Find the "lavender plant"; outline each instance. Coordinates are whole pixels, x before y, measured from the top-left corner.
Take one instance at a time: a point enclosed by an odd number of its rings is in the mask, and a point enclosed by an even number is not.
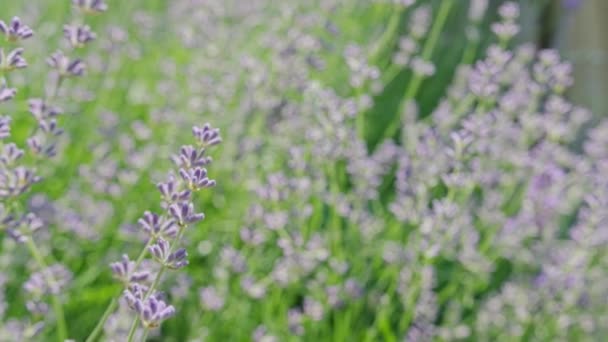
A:
[[[2,3],[0,13],[22,13],[23,21],[0,22],[0,112],[0,184],[2,237],[0,241],[0,341],[81,339],[88,341],[326,340],[345,341],[551,340],[600,341],[606,333],[606,199],[607,124],[567,99],[574,68],[554,50],[523,43],[520,15],[534,15],[511,1],[377,1],[163,0],[115,2],[110,9],[103,0],[74,0],[69,20],[67,6],[35,0],[30,4]],[[198,123],[212,120],[228,138],[221,143],[219,129]],[[213,162],[219,182],[210,179],[206,168]],[[36,126],[21,115],[21,107],[28,107]],[[221,158],[212,161],[209,152],[219,146]],[[39,80],[48,78],[45,95],[41,95]],[[63,35],[60,52],[51,37]],[[47,71],[39,61],[49,54]],[[67,22],[63,29],[53,29],[56,22]],[[24,252],[29,245],[36,264]]]

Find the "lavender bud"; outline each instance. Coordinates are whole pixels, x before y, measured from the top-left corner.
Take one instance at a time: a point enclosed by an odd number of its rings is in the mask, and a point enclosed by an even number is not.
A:
[[[157,238],[157,237],[168,238],[176,238],[178,231],[178,227],[173,219],[167,219],[156,214],[146,211],[143,216],[138,221],[143,230],[151,236]]]
[[[206,147],[213,146],[219,144],[222,140],[220,136],[220,131],[216,128],[217,129],[212,128],[210,124],[206,123],[203,127],[193,126],[192,131],[194,136],[198,142],[202,147]]]
[[[4,139],[11,136],[10,126],[11,118],[7,116],[0,116],[0,139]]]
[[[214,287],[205,287],[200,289],[199,295],[202,306],[206,309],[212,311],[217,311],[221,310],[224,306],[225,300],[218,292]]]
[[[509,40],[519,33],[519,27],[517,24],[509,22],[502,23],[496,23],[492,24],[491,28],[494,33],[501,40],[507,41]]]
[[[10,100],[13,99],[16,94],[16,89],[12,88],[8,88],[5,83],[1,83],[3,84],[0,84],[0,102],[5,102]]]
[[[0,197],[8,197],[17,196],[27,191],[33,184],[37,183],[40,179],[33,171],[21,166],[20,166],[12,170],[0,170]]]
[[[72,4],[77,8],[83,12],[87,14],[96,14],[101,13],[107,11],[108,7],[106,3],[102,0],[72,0]]]
[[[77,48],[84,47],[88,43],[96,39],[95,33],[93,33],[88,25],[81,26],[73,25],[65,25],[63,30],[64,36],[68,41],[73,48]]]
[[[24,49],[22,48],[17,48],[6,54],[2,48],[0,48],[0,71],[7,72],[13,71],[13,70],[27,67],[27,63],[22,56]]]
[[[211,163],[212,159],[206,156],[204,148],[199,151],[192,146],[188,145],[186,146],[182,146],[180,150],[180,154],[172,158],[175,163],[180,167],[188,168],[197,167],[201,167]]]
[[[0,20],[0,33],[4,34],[9,42],[15,42],[19,40],[25,40],[33,36],[33,31],[26,25],[22,23],[19,17],[13,17],[12,21],[11,21],[10,25],[5,23],[4,21]]]
[[[180,175],[186,184],[188,188],[194,191],[215,186],[215,180],[210,180],[207,176],[207,170],[203,168],[197,167],[194,169],[187,169],[189,170],[181,169],[179,171]]]
[[[157,261],[166,266],[173,269],[178,269],[186,266],[188,263],[187,257],[188,255],[185,249],[180,249],[175,252],[171,253],[170,250],[170,243],[162,238],[159,238],[156,243],[148,247],[148,250],[153,256]]]
[[[503,4],[499,7],[498,12],[502,19],[506,21],[512,21],[516,20],[519,16],[520,12],[519,4],[510,1]]]
[[[157,293],[146,298],[145,297],[145,293],[147,292],[147,288],[140,286],[131,286],[124,292],[124,296],[128,304],[139,316],[144,326],[148,328],[153,328],[157,327],[165,320],[171,317],[175,314],[175,310],[173,306],[166,304]]]
[[[28,101],[28,105],[30,113],[39,121],[44,119],[56,117],[62,113],[62,111],[60,108],[48,105],[44,100],[35,98]]]
[[[6,166],[10,166],[14,164],[14,162],[18,160],[24,155],[24,151],[18,148],[16,144],[12,143],[9,143],[5,145],[4,144],[2,152],[0,155],[0,162]]]
[[[47,62],[52,68],[56,69],[61,77],[70,77],[81,76],[84,74],[86,66],[84,62],[78,58],[71,60],[68,56],[64,55],[62,51],[57,51],[48,58]]]
[[[182,202],[180,203],[174,203],[170,205],[168,210],[169,212],[181,227],[187,224],[194,223],[200,221],[204,219],[204,213],[195,213],[193,203],[189,202]]]
[[[186,201],[190,199],[191,192],[188,190],[179,190],[177,183],[174,177],[170,177],[168,181],[164,183],[158,183],[157,187],[166,203],[174,203],[178,201]]]
[[[111,269],[114,277],[125,284],[136,283],[140,283],[148,279],[151,274],[147,271],[135,272],[135,262],[129,260],[129,258],[127,255],[123,255],[121,261],[115,262],[110,264]]]

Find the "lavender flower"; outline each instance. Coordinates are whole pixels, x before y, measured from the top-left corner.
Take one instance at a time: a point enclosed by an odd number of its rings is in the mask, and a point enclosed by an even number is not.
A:
[[[96,14],[101,13],[107,11],[108,7],[104,0],[72,0],[72,4],[77,8],[87,14]]]
[[[175,315],[175,307],[168,305],[157,295],[153,295],[146,298],[146,289],[142,287],[131,286],[129,289],[125,290],[125,297],[129,305],[139,316],[144,326],[148,328],[154,328],[159,326],[165,320]]]
[[[172,158],[175,163],[180,167],[186,168],[201,167],[211,163],[212,159],[205,154],[205,148],[198,150],[194,147],[190,145],[185,145],[180,150],[180,154]]]
[[[11,118],[7,116],[0,116],[0,139],[4,139],[10,137],[11,135],[10,126]]]
[[[77,25],[65,25],[63,30],[64,36],[68,41],[73,48],[79,48],[83,47],[88,43],[96,39],[95,33],[93,33],[88,25],[79,26]]]
[[[53,54],[47,59],[47,63],[59,73],[60,77],[67,77],[82,76],[85,71],[85,63],[81,60],[77,58],[75,59],[71,59],[60,51],[58,51]]]
[[[124,284],[137,283],[141,283],[145,281],[149,278],[150,274],[148,271],[135,271],[135,262],[130,260],[127,255],[123,255],[122,260],[118,262],[111,263],[110,266],[112,270],[113,276]]]
[[[194,126],[192,129],[193,134],[199,145],[203,147],[203,148],[217,145],[222,142],[220,135],[219,129],[215,129],[210,126],[210,124],[206,124],[202,127]]]
[[[215,186],[215,180],[210,180],[207,176],[207,170],[203,168],[197,167],[196,168],[187,170],[181,169],[180,168],[179,173],[183,180],[187,184],[187,188],[193,191],[197,191],[205,188],[209,188]]]
[[[14,17],[9,24],[5,23],[4,21],[0,20],[0,33],[4,34],[9,42],[15,42],[21,40],[25,40],[33,36],[33,31],[26,25],[22,23],[19,17]]]
[[[162,196],[164,201],[168,204],[174,203],[178,201],[186,201],[190,199],[191,195],[190,190],[185,189],[183,190],[178,187],[177,180],[173,177],[169,177],[168,181],[163,183],[158,183],[157,187]]]
[[[197,222],[203,220],[205,216],[203,213],[197,213],[195,212],[193,203],[189,202],[182,202],[180,203],[175,203],[169,206],[168,210],[171,215],[176,221],[180,226]]]
[[[5,102],[11,100],[16,94],[16,89],[12,88],[8,88],[4,82],[0,85],[0,102]]]
[[[28,101],[29,109],[30,113],[40,122],[49,118],[53,118],[63,113],[60,108],[49,105],[45,100],[33,98]]]
[[[148,250],[153,257],[160,263],[165,266],[171,269],[178,269],[184,267],[188,265],[187,255],[188,255],[185,249],[181,248],[174,252],[172,250],[169,242],[160,238],[156,242],[156,243],[148,247]]]
[[[176,237],[179,231],[178,226],[174,220],[163,217],[151,212],[146,211],[143,216],[143,217],[138,220],[138,222],[144,231],[152,237],[155,238],[172,239]]]
[[[22,56],[24,49],[22,48],[18,48],[14,49],[7,54],[6,55],[4,49],[0,48],[0,71],[7,72],[12,71],[16,69],[27,68],[27,63]]]

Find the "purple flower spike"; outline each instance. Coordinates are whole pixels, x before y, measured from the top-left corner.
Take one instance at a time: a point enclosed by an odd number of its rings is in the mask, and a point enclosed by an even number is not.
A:
[[[143,217],[138,220],[138,222],[144,231],[153,237],[171,238],[175,238],[178,232],[178,227],[175,222],[175,221],[171,219],[167,219],[156,214],[148,211],[146,211],[143,216]]]
[[[86,67],[84,62],[79,59],[75,59],[71,60],[68,56],[64,55],[62,51],[57,51],[47,59],[47,62],[51,67],[56,69],[62,77],[69,77],[80,76],[84,75]]]
[[[12,143],[9,143],[4,146],[0,155],[0,163],[6,166],[11,166],[24,155],[24,151],[18,148],[16,144]]]
[[[172,269],[178,269],[183,267],[187,265],[188,263],[187,257],[188,255],[185,249],[180,249],[175,252],[171,253],[171,248],[169,242],[161,238],[159,238],[156,243],[148,247],[148,250],[153,257],[158,261],[164,265]]]
[[[30,99],[28,103],[30,112],[39,122],[45,119],[55,117],[61,114],[62,110],[57,107],[51,106],[47,104],[44,100],[40,99]]]
[[[110,267],[115,278],[126,284],[135,283],[140,283],[148,279],[150,275],[150,273],[146,271],[136,272],[135,269],[135,262],[131,261],[127,255],[123,255],[121,261],[115,262],[110,264]]]
[[[157,187],[166,203],[174,203],[178,201],[186,201],[190,199],[191,192],[188,190],[180,190],[174,177],[170,177],[168,181],[164,183],[158,183]]]
[[[73,48],[77,48],[84,47],[88,43],[96,39],[96,34],[92,31],[88,25],[81,26],[71,25],[65,25],[63,30],[64,36],[68,41]]]
[[[180,167],[186,168],[190,168],[200,166],[204,166],[210,163],[213,160],[205,155],[205,149],[201,149],[199,152],[195,147],[188,145],[181,147],[179,155],[173,157],[173,161]]]
[[[0,48],[0,71],[4,71],[7,72],[27,67],[27,63],[22,56],[23,52],[23,48],[17,48],[6,54],[2,48]]]
[[[26,25],[21,22],[20,18],[14,16],[9,26],[5,22],[0,20],[0,32],[6,36],[7,40],[11,42],[15,42],[19,40],[24,40],[29,38],[33,36],[33,31]]]
[[[196,139],[201,146],[206,147],[213,146],[219,144],[222,140],[220,136],[220,131],[216,128],[217,129],[212,128],[210,124],[208,123],[202,127],[194,126],[193,129],[193,134]]]
[[[108,7],[106,3],[102,0],[73,0],[72,2],[74,6],[82,11],[87,14],[96,14],[101,13],[107,11]]]
[[[204,213],[194,213],[194,205],[190,202],[183,202],[181,203],[176,203],[172,204],[169,208],[169,212],[178,223],[178,224],[182,226],[200,221],[204,219]]]
[[[0,139],[4,139],[11,136],[10,126],[11,118],[7,116],[0,116]]]
[[[10,100],[13,99],[16,94],[16,89],[7,87],[6,84],[0,84],[0,102],[5,102]]]
[[[189,188],[194,191],[215,186],[215,180],[210,180],[207,176],[207,170],[204,168],[197,167],[194,169],[188,169],[190,170],[180,169],[179,171],[180,175]]]
[[[33,171],[20,166],[12,170],[4,170],[0,171],[0,197],[10,197],[17,196],[27,191],[33,184],[37,183],[41,179]]]

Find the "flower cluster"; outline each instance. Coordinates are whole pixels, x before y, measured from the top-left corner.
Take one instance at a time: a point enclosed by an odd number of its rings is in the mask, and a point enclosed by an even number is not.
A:
[[[52,234],[49,228],[49,222],[44,220],[30,208],[24,208],[22,204],[34,185],[42,180],[37,169],[48,164],[47,158],[57,155],[57,144],[63,131],[56,120],[63,111],[54,105],[55,101],[59,101],[61,87],[65,78],[83,74],[84,62],[76,57],[70,62],[66,62],[67,57],[59,52],[49,57],[48,63],[58,74],[49,73],[52,85],[44,98],[32,98],[28,99],[29,111],[36,121],[36,125],[30,132],[26,140],[27,151],[20,148],[17,143],[21,138],[11,136],[11,117],[3,115],[0,119],[0,135],[3,142],[0,148],[0,214],[2,218],[2,231],[19,243],[26,246],[33,258],[37,269],[23,285],[23,289],[26,295],[26,307],[37,321],[32,324],[14,324],[13,335],[29,339],[51,320],[45,321],[45,317],[55,320],[57,335],[60,340],[67,338],[67,329],[62,306],[63,297],[72,277],[71,272],[59,262],[47,267],[47,260],[53,258],[51,247],[39,246],[41,240],[47,242]],[[10,78],[21,69],[27,68],[28,64],[24,56],[26,51],[20,44],[34,37],[34,31],[18,17],[14,17],[9,23],[0,20],[0,34],[4,36],[8,45],[0,46],[0,103],[14,100],[17,95],[17,88],[10,88]],[[83,39],[80,32],[78,42],[82,44],[89,42],[93,39]],[[88,38],[95,38],[87,26]],[[66,34],[68,40],[74,39]],[[51,310],[54,315],[48,315]],[[12,142],[6,141],[13,138]]]
[[[196,212],[192,197],[195,192],[215,185],[215,181],[207,178],[207,170],[202,167],[211,163],[211,158],[207,156],[207,150],[221,143],[219,131],[206,124],[202,127],[194,126],[192,130],[196,145],[182,146],[179,154],[173,157],[182,180],[170,175],[166,181],[158,183],[157,187],[161,195],[163,214],[146,211],[138,223],[147,236],[146,246],[136,261],[132,261],[124,254],[122,261],[110,264],[114,277],[121,281],[126,288],[123,295],[129,306],[136,314],[128,338],[129,342],[133,339],[140,320],[147,334],[149,329],[158,327],[162,322],[175,314],[174,306],[167,304],[158,288],[166,269],[179,269],[188,265],[188,254],[185,248],[179,248],[183,236],[187,228],[204,219],[204,214]],[[154,272],[143,267],[142,262],[148,253],[158,265],[158,270]],[[156,273],[154,279],[150,282],[152,273]],[[113,303],[108,309],[113,311]]]

